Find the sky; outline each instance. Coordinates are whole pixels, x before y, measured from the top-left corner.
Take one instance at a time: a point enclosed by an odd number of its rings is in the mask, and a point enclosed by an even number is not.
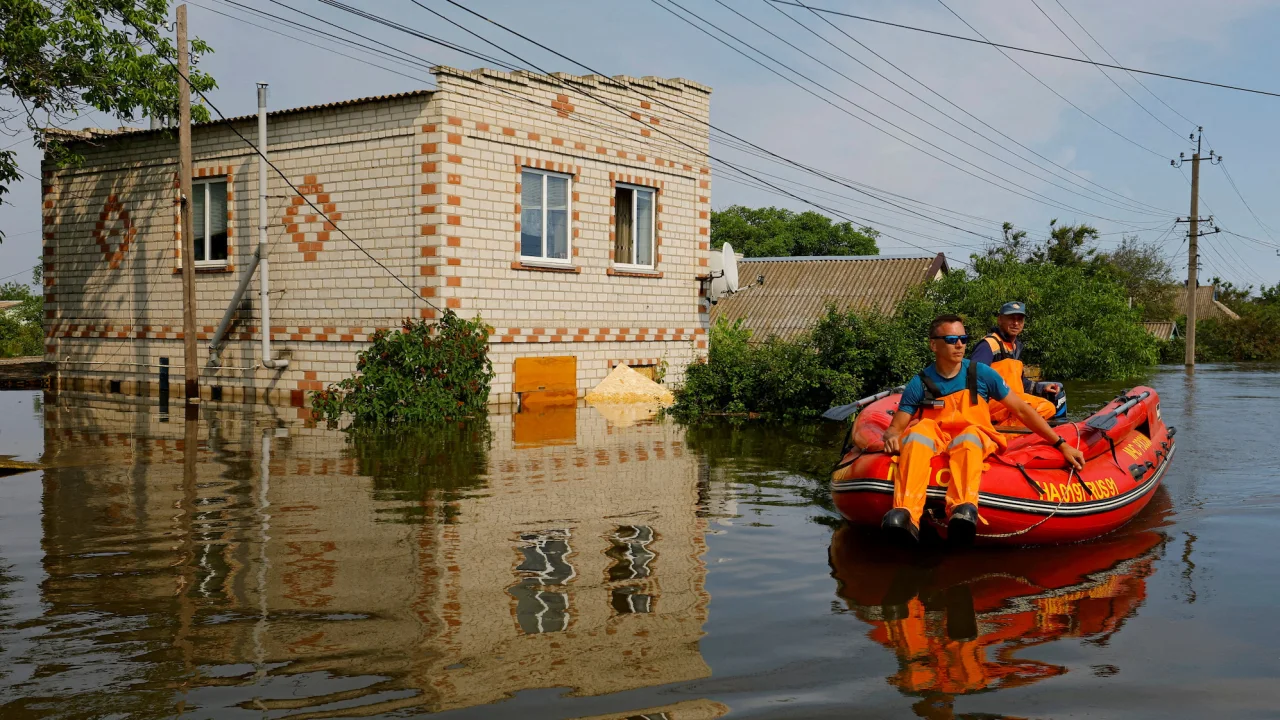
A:
[[[1280,283],[1280,218],[1274,198],[1280,190],[1280,98],[1139,75],[1047,58],[948,39],[757,0],[673,0],[701,20],[665,0],[457,1],[571,58],[558,57],[440,0],[418,1],[494,42],[490,46],[407,0],[345,0],[354,7],[517,66],[585,75],[578,62],[609,75],[684,77],[712,86],[713,207],[774,205],[819,212],[879,229],[882,254],[946,253],[954,267],[998,237],[1004,220],[1043,238],[1050,221],[1093,224],[1101,232],[1100,249],[1113,248],[1127,232],[1160,245],[1181,279],[1186,273],[1186,226],[1174,221],[1189,214],[1190,161],[1177,170],[1169,161],[1194,150],[1187,135],[1203,125],[1205,147],[1226,158],[1222,165],[1201,164],[1201,217],[1212,215],[1223,232],[1201,238],[1201,278],[1218,276],[1239,286]],[[859,0],[805,0],[807,5],[972,37],[978,32],[995,42],[1107,62],[1107,50],[1126,66],[1280,93],[1280,48],[1271,40],[1280,25],[1280,4],[1256,0],[1125,0]],[[423,63],[474,69],[490,63],[312,0],[189,0],[190,32],[215,48],[199,65],[220,84],[208,99],[228,117],[256,112],[255,81],[270,83],[270,106],[279,109],[433,86]],[[0,211],[0,282],[26,279],[39,257],[39,184],[28,179],[13,187]],[[246,11],[245,5],[335,34],[353,31],[421,59],[417,66],[400,64]],[[38,174],[41,159],[26,135],[0,139],[18,150],[20,167]],[[117,127],[121,121],[90,112],[68,126]],[[768,151],[743,152],[742,140]]]

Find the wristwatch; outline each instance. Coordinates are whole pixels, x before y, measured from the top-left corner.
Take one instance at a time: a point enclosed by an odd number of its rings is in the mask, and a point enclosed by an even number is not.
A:
[[[1059,436],[1059,437],[1055,443],[1053,443],[1053,447],[1056,449],[1066,442],[1064,437]]]

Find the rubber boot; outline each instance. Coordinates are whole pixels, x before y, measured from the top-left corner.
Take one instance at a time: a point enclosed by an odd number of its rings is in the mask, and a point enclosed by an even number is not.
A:
[[[978,514],[977,507],[971,503],[963,503],[953,508],[948,524],[948,541],[954,545],[971,545],[976,535],[976,524],[978,520]]]
[[[904,545],[916,545],[919,540],[919,529],[911,519],[909,511],[904,508],[892,508],[884,517],[882,521],[882,528],[891,539],[896,543]]]

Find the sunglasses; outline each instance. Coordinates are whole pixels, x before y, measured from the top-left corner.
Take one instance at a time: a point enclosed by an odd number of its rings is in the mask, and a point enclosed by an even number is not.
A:
[[[931,339],[940,340],[949,345],[963,344],[967,344],[970,336],[966,334],[960,335],[947,335],[931,336]]]

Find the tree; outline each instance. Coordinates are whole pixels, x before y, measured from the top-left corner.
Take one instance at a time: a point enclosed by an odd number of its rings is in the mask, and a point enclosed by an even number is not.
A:
[[[4,0],[0,5],[0,106],[1,130],[11,137],[26,131],[32,134],[34,144],[58,165],[74,165],[83,160],[48,128],[61,127],[88,110],[97,110],[127,122],[140,116],[177,117],[179,91],[175,45],[164,26],[168,13],[168,0],[62,0],[54,4],[32,0]],[[0,151],[0,203],[12,184],[23,176],[12,149]],[[193,68],[196,59],[212,50],[197,38],[191,42],[193,67],[189,75],[193,89],[203,93],[217,86],[211,77]],[[197,105],[192,110],[195,121],[208,120],[208,110]]]
[[[19,301],[19,305],[6,309],[0,310],[0,357],[13,357],[42,355],[44,351],[43,319],[44,315],[43,295],[32,294],[29,286],[24,283],[11,282],[0,285],[0,301]],[[38,265],[33,270],[33,280],[38,284],[42,275],[42,266]]]
[[[810,211],[799,213],[778,207],[756,208],[734,205],[720,211],[713,211],[711,217],[711,247],[717,249],[727,242],[747,257],[836,256],[861,255],[875,255],[879,253],[876,242],[879,232],[869,227],[856,228],[849,222],[838,223],[824,215]]]
[[[1171,264],[1164,257],[1161,247],[1155,243],[1143,243],[1137,235],[1125,235],[1120,245],[1113,251],[1100,256],[1116,278],[1125,288],[1128,295],[1140,310],[1145,321],[1162,321],[1173,320],[1175,313],[1175,295],[1181,289],[1176,285]]]

